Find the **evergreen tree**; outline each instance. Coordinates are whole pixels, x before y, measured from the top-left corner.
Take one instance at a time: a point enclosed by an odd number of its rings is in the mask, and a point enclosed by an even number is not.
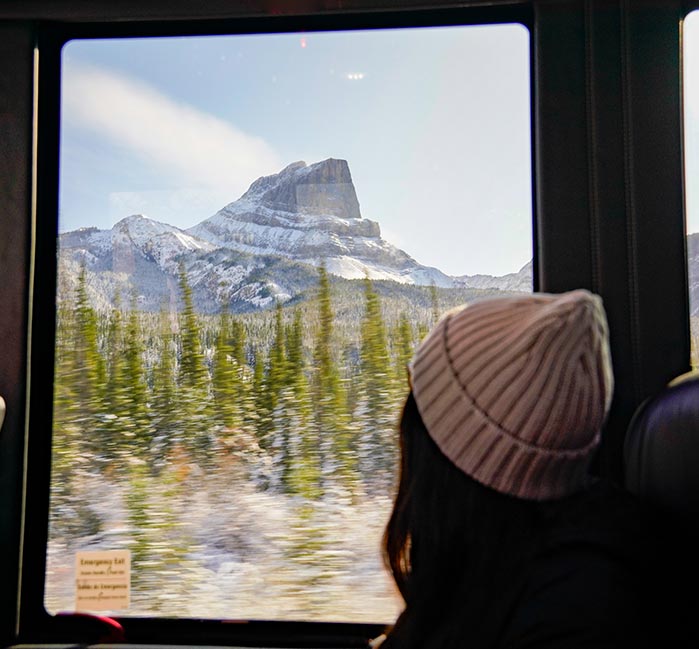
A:
[[[52,446],[51,517],[52,534],[74,536],[99,532],[101,521],[86,503],[81,491],[83,474],[76,472],[76,464],[88,462],[93,471],[99,465],[93,460],[105,457],[103,412],[106,387],[105,363],[99,351],[99,336],[97,314],[90,304],[87,289],[87,274],[84,264],[80,270],[75,295],[60,304],[57,311],[53,435]]]
[[[86,448],[96,451],[100,449],[99,429],[97,415],[102,412],[104,398],[106,391],[106,378],[105,365],[98,348],[98,335],[97,316],[90,304],[87,289],[86,269],[83,264],[79,273],[76,294],[74,325],[74,336],[72,342],[72,351],[73,359],[69,381],[78,403],[77,422],[84,433],[83,442]]]
[[[369,482],[384,485],[394,464],[395,453],[394,446],[393,423],[395,415],[395,407],[392,388],[393,378],[389,361],[388,349],[380,302],[370,280],[367,276],[364,281],[365,301],[365,312],[361,328],[361,352],[360,359],[362,394],[360,412],[360,423],[364,442],[359,456],[364,466],[361,474],[372,477]]]
[[[211,460],[210,453],[213,442],[213,432],[211,428],[208,387],[208,372],[206,368],[200,342],[201,334],[193,304],[192,290],[189,284],[183,262],[179,263],[179,285],[181,292],[183,307],[180,316],[179,386],[183,420],[182,424],[184,445],[197,459],[201,463],[206,464]]]
[[[303,323],[301,310],[296,309],[293,322],[281,330],[282,320],[276,316],[275,346],[280,346],[283,338],[285,377],[276,395],[276,404],[273,414],[273,454],[278,465],[278,481],[285,493],[293,493],[312,499],[320,497],[320,461],[317,440],[312,423],[310,397],[303,347]],[[280,362],[280,357],[271,362]],[[274,359],[274,349],[271,354]]]
[[[410,321],[405,313],[401,313],[397,328],[392,338],[394,342],[395,354],[395,365],[396,387],[399,390],[405,386],[407,382],[407,371],[408,365],[414,353],[413,333]]]
[[[269,393],[269,407],[271,411],[276,408],[280,393],[287,386],[289,378],[285,351],[285,331],[284,329],[282,307],[278,301],[275,307],[274,328],[273,343],[270,351],[268,373],[267,386]]]
[[[192,289],[189,284],[183,262],[179,263],[179,285],[182,297],[183,307],[180,316],[180,343],[181,347],[180,360],[180,382],[184,388],[201,389],[205,382],[206,370],[201,349],[200,338],[200,330],[194,309]]]
[[[245,327],[237,317],[230,321],[230,344],[232,359],[236,367],[236,405],[241,426],[249,428],[250,415],[254,410],[254,404],[252,398],[253,371],[250,366],[247,354],[247,336]]]
[[[229,316],[226,310],[222,310],[219,319],[219,328],[216,342],[212,378],[212,382],[217,422],[225,429],[232,430],[242,427],[242,418],[241,400],[242,394],[242,380],[239,362],[235,357],[235,351],[231,339],[231,329]]]
[[[127,396],[126,400],[127,412],[120,422],[122,433],[133,442],[133,451],[140,457],[144,458],[148,455],[151,439],[147,408],[147,388],[145,379],[143,339],[139,324],[139,314],[136,308],[136,299],[132,296],[131,307],[127,321],[124,338],[124,385]]]
[[[287,367],[290,383],[297,385],[302,382],[305,383],[305,377],[304,370],[305,366],[303,344],[303,323],[302,312],[300,308],[296,308],[294,312],[294,317],[292,322],[285,330],[285,340]]]
[[[246,337],[245,328],[239,320],[233,319],[230,324],[231,329],[232,351],[233,357],[239,367],[243,368],[247,365],[246,350]]]
[[[312,419],[312,407],[310,401],[310,390],[306,370],[306,363],[303,345],[303,332],[304,326],[301,308],[296,308],[293,322],[287,331],[287,356],[293,401],[291,408],[291,441],[292,469],[289,478],[290,490],[308,498],[317,498],[321,495],[320,486],[321,470],[318,443],[311,425]]]
[[[323,474],[334,477],[335,481],[354,490],[356,477],[356,462],[348,414],[346,408],[347,402],[337,365],[333,356],[333,323],[334,317],[332,305],[329,279],[325,266],[321,265],[319,269],[318,306],[318,324],[314,345],[313,402],[320,460]]]
[[[439,319],[440,315],[440,310],[438,292],[436,285],[433,280],[430,285],[430,298],[432,317],[432,327],[436,324]]]
[[[127,397],[125,389],[124,342],[123,324],[120,293],[116,292],[114,299],[114,305],[110,313],[106,341],[107,377],[107,388],[105,398],[105,410],[117,428],[116,420],[127,412]],[[112,442],[118,444],[118,439],[114,433]]]
[[[176,443],[181,440],[183,414],[181,410],[176,379],[175,357],[176,347],[170,315],[163,306],[159,318],[159,357],[152,370],[151,383],[152,381],[151,417],[153,436],[152,460],[157,468],[162,468],[168,460],[168,455]]]
[[[75,461],[84,454],[80,397],[78,390],[75,350],[73,346],[76,339],[74,300],[66,300],[57,307],[53,422],[51,482],[51,535],[56,537],[81,533],[75,524],[79,518],[77,506],[80,496],[75,490],[74,475]]]
[[[253,396],[253,408],[249,415],[250,423],[254,429],[258,442],[263,449],[267,449],[270,443],[269,437],[271,417],[270,402],[265,369],[265,360],[262,353],[261,346],[258,345],[254,350],[254,368],[252,388]]]
[[[64,441],[63,436],[69,427],[76,428],[78,400],[76,380],[75,357],[73,346],[75,338],[75,314],[71,304],[58,304],[56,322],[55,365],[53,425],[54,431],[54,446],[60,441]]]
[[[269,434],[277,481],[283,490],[288,492],[290,488],[291,462],[291,433],[290,429],[292,425],[293,395],[290,385],[288,368],[286,356],[285,333],[281,303],[277,302],[275,306],[273,342],[270,351],[266,385],[267,393],[267,407],[271,415]]]

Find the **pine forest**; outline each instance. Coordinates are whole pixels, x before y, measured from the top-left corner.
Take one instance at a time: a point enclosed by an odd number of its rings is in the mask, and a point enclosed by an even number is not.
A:
[[[179,309],[157,313],[139,311],[135,296],[117,295],[110,310],[96,311],[88,298],[88,275],[83,267],[74,290],[59,299],[57,308],[51,509],[46,605],[51,612],[74,608],[73,558],[78,550],[127,549],[131,551],[131,603],[126,614],[263,619],[391,622],[401,605],[381,561],[380,539],[389,514],[396,479],[398,448],[396,424],[407,389],[407,366],[416,344],[444,310],[480,292],[412,286],[408,295],[397,283],[337,279],[320,266],[315,290],[299,299],[260,312],[232,315],[223,306],[218,314],[197,314],[186,270],[180,265],[178,281]]]

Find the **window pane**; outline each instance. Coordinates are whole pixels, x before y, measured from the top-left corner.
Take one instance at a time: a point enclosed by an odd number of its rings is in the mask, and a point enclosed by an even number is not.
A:
[[[694,11],[688,15],[683,23],[684,67],[683,85],[684,99],[686,214],[689,285],[689,295],[692,365],[693,369],[699,369],[699,217],[699,12]]]
[[[407,390],[405,367],[416,344],[445,308],[497,292],[531,290],[532,242],[530,147],[529,34],[521,25],[246,36],[72,41],[63,51],[59,260],[51,518],[46,603],[48,610],[106,610],[128,615],[391,622],[402,605],[381,563],[380,542],[396,479],[395,422]]]

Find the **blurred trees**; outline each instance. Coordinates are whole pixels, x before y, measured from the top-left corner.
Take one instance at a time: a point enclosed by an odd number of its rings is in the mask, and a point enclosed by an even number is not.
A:
[[[74,293],[61,301],[57,310],[53,450],[55,497],[69,501],[78,466],[90,466],[90,470],[128,477],[135,489],[149,475],[157,475],[177,462],[204,469],[227,458],[261,487],[316,500],[329,490],[343,489],[354,494],[388,484],[392,479],[396,457],[395,420],[406,391],[405,368],[420,332],[428,323],[413,323],[406,311],[395,316],[388,327],[379,295],[370,279],[363,280],[363,304],[358,312],[338,312],[329,275],[323,266],[319,267],[316,296],[298,305],[286,307],[277,302],[273,309],[243,316],[232,316],[224,304],[218,316],[202,316],[196,312],[190,280],[183,265],[178,266],[179,311],[139,312],[137,296],[129,296],[127,308],[117,295],[110,310],[98,313],[90,304],[87,274],[82,268]],[[426,321],[435,317],[436,293],[432,289]],[[134,480],[134,463],[144,468]],[[357,324],[348,328],[348,318]]]

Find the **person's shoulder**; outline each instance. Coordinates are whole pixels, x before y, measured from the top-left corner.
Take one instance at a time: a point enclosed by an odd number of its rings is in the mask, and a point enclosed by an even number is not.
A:
[[[529,647],[540,649],[593,647],[597,649],[647,646],[642,611],[642,575],[644,532],[643,510],[634,498],[608,485],[598,485],[589,492],[580,495],[569,503],[569,508],[553,525],[530,565],[525,586],[506,628],[502,643],[503,647],[522,649]]]
[[[535,575],[530,581],[512,615],[500,646],[512,649],[593,648],[597,649],[631,647],[637,649],[644,646],[645,633],[639,592],[628,572],[604,554],[598,554],[589,547],[581,546],[575,549],[568,548],[551,556],[539,558],[532,567]]]
[[[651,532],[657,524],[653,511],[639,501],[637,497],[616,485],[598,480],[590,489],[571,498],[560,506],[558,517],[550,524],[547,536],[548,549],[558,548],[563,549],[573,546],[584,546],[590,556],[608,556],[626,564],[642,561],[647,552],[651,550]]]

